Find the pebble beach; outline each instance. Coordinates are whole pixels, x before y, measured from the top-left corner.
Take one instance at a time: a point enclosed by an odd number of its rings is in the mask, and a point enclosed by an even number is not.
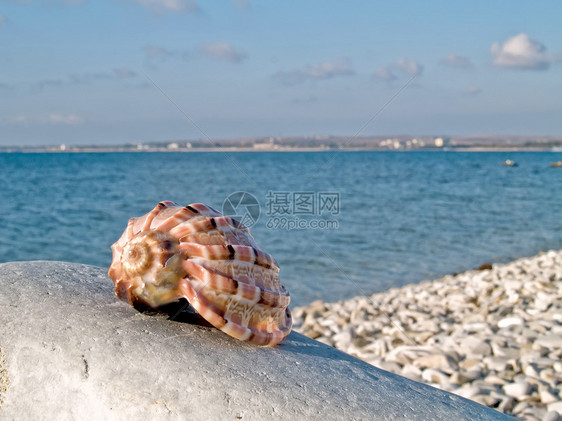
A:
[[[482,265],[479,269],[389,290],[385,292],[332,303],[317,301],[307,306],[295,308],[293,312],[295,330],[383,369],[454,393],[523,420],[562,420],[562,250],[545,252],[531,258],[522,258],[507,264]]]

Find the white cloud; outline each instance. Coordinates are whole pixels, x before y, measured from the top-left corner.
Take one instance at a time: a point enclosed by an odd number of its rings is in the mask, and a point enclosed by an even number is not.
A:
[[[76,125],[80,124],[84,122],[83,118],[75,114],[50,114],[47,119],[47,122],[54,124],[63,125]]]
[[[211,57],[232,62],[239,62],[245,60],[247,57],[247,53],[242,50],[237,48],[231,44],[223,41],[224,42],[209,43],[205,44],[200,47],[200,51],[206,55]]]
[[[289,71],[280,71],[272,76],[284,85],[295,85],[303,82],[306,80],[314,80],[329,79],[334,77],[352,75],[354,71],[350,61],[347,57],[342,59],[322,63],[315,65],[310,65],[303,68]]]
[[[391,82],[397,79],[398,77],[389,66],[386,67],[382,67],[375,71],[373,75],[374,80],[375,79],[379,79],[384,80],[388,82]]]
[[[412,76],[416,76],[420,75],[423,71],[423,66],[418,62],[414,60],[411,60],[403,58],[396,61],[396,68],[401,71],[407,75]]]
[[[546,53],[546,47],[541,42],[531,39],[524,33],[506,39],[502,44],[495,42],[491,47],[491,51],[493,58],[492,65],[499,67],[504,67],[517,69],[544,70],[550,67],[551,64],[557,61],[554,57]]]
[[[450,53],[447,57],[443,58],[439,61],[439,64],[450,67],[468,69],[473,67],[472,62],[468,58],[454,54],[455,53]]]
[[[400,75],[411,77],[419,76],[423,71],[423,65],[417,61],[404,58],[400,58],[394,63],[380,68],[372,74],[373,79],[379,79],[390,83],[398,79]]]
[[[466,89],[465,94],[470,96],[474,96],[480,94],[482,91],[482,89],[478,87],[475,86],[471,86]]]
[[[188,11],[186,12],[194,11],[198,11],[198,6],[196,2],[192,0],[135,0],[140,4],[144,6],[148,7],[155,11],[160,12],[164,11],[181,12]]]

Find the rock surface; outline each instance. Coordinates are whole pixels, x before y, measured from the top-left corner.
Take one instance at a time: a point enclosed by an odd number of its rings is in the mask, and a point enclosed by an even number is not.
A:
[[[260,348],[240,342],[211,327],[168,320],[165,316],[141,314],[117,299],[104,269],[83,265],[55,262],[22,262],[0,264],[0,348],[4,356],[0,352],[0,418],[6,419],[135,419],[246,420],[271,419],[425,419],[440,420],[505,419],[505,415],[457,396],[379,369],[344,353],[294,332],[277,348]]]
[[[367,297],[359,297],[334,303],[315,302],[308,306],[294,309],[295,329],[310,337],[344,351],[376,366],[457,394],[525,420],[541,420],[545,417],[554,418],[553,411],[562,415],[562,251],[550,251],[534,257],[519,259],[509,264],[488,266],[456,275],[391,290]]]

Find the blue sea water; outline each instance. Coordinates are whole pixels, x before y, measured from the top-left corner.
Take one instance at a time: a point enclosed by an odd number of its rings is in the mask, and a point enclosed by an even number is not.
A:
[[[283,282],[291,292],[293,305],[302,305],[317,299],[333,301],[382,290],[472,268],[484,262],[500,262],[550,249],[562,249],[562,169],[550,168],[548,163],[562,159],[562,153],[540,152],[497,153],[425,152],[354,152],[228,153],[202,153],[0,154],[0,262],[23,260],[62,260],[108,267],[111,260],[110,245],[121,235],[129,218],[147,213],[161,200],[171,200],[184,205],[200,201],[221,210],[224,201],[232,192],[245,191],[254,196],[260,204],[261,216],[251,229],[258,243],[278,260]],[[279,226],[284,222],[293,223],[299,218],[303,228],[290,230]],[[334,199],[339,193],[339,200],[325,203],[322,210],[318,201],[321,194]],[[520,163],[518,167],[501,167],[506,158]],[[309,228],[315,222],[333,224],[329,227]]]

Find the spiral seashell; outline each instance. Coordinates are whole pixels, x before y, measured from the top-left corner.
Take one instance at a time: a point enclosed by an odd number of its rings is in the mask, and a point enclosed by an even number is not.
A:
[[[273,257],[259,249],[249,230],[237,220],[224,216],[214,209],[198,203],[182,207],[172,202],[166,201],[158,204],[152,211],[141,217],[130,219],[127,228],[119,240],[112,245],[113,259],[108,275],[114,281],[116,295],[138,309],[156,308],[185,298],[196,311],[211,324],[229,335],[241,340],[264,346],[274,346],[290,333],[292,322],[289,308],[290,294],[280,282],[278,265]]]

